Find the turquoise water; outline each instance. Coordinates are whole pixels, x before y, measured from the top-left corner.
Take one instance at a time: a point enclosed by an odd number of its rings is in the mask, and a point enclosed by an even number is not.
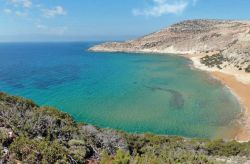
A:
[[[90,123],[102,127],[109,127],[137,133],[148,132],[160,134],[180,135],[190,137],[201,137],[210,138],[221,137],[235,130],[235,126],[233,122],[239,117],[240,111],[240,105],[227,88],[223,87],[219,82],[213,79],[205,73],[190,68],[190,62],[184,58],[173,55],[150,55],[118,53],[100,53],[88,52],[87,49],[95,43],[19,43],[3,44],[0,44],[0,90],[6,92],[27,97],[32,99],[41,105],[54,106],[70,114],[79,121]]]

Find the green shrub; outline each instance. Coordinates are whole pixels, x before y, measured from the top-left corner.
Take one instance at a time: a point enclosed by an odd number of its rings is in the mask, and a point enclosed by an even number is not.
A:
[[[3,147],[0,143],[0,161],[1,161],[3,154]]]
[[[101,159],[100,164],[113,164],[114,162],[113,163],[113,158],[110,156],[106,150],[103,150],[101,154]]]
[[[0,145],[2,145],[8,138],[8,133],[4,128],[0,128]]]
[[[217,140],[215,141],[211,141],[206,144],[206,147],[208,151],[209,155],[213,155],[228,156],[236,156],[242,152],[243,152],[244,148],[243,148],[242,144],[235,141],[227,142],[222,141],[224,140]]]
[[[21,107],[23,109],[29,109],[34,107],[38,107],[37,106],[32,100],[23,98],[21,97],[15,96],[11,96],[5,93],[1,92],[0,93],[0,101],[6,102],[8,104],[12,105],[16,105],[17,107]]]
[[[66,159],[64,158],[67,157],[67,154],[64,147],[62,147],[59,143],[55,142],[49,143],[48,141],[40,140],[30,140],[29,138],[23,137],[19,137],[11,144],[10,148],[10,152],[16,155],[16,159],[24,162],[25,163],[34,163],[38,162],[47,163],[55,163]]]
[[[124,150],[119,149],[116,154],[114,158],[114,164],[129,164],[130,160],[130,156],[128,152],[122,151]]]
[[[146,153],[141,156],[138,155],[133,159],[131,163],[142,164],[153,164],[172,163],[192,163],[196,164],[201,163],[213,163],[212,161],[208,159],[205,155],[194,154],[189,152],[183,152],[175,151],[171,150],[173,151],[165,152],[164,151],[157,155],[156,154],[152,152],[148,152]]]
[[[86,157],[90,154],[90,151],[87,146],[85,142],[86,141],[80,140],[70,140],[68,143],[69,147],[68,150],[70,155],[73,159],[79,163],[80,162],[84,162]]]
[[[116,153],[117,154],[113,157],[108,154],[106,150],[104,150],[101,154],[101,159],[100,164],[129,164],[131,160],[131,157],[128,152],[122,151],[124,150],[119,149]]]
[[[138,155],[134,158],[132,163],[141,164],[160,164],[164,163],[160,158],[153,154],[146,154],[148,155],[138,156]]]
[[[73,139],[74,140],[71,140],[68,142],[69,146],[85,146],[86,145],[85,141],[81,140],[77,140]]]
[[[210,56],[206,55],[206,56],[200,59],[201,63],[209,67],[215,67],[215,66],[220,69],[222,69],[221,64],[222,66],[223,62],[227,60],[227,59],[222,56],[224,55],[219,54],[215,54]]]
[[[53,119],[58,119],[68,121],[68,123],[74,124],[75,123],[73,119],[69,114],[62,112],[55,108],[51,107],[42,107],[40,108],[39,108],[38,112],[43,115],[45,115],[55,118]]]

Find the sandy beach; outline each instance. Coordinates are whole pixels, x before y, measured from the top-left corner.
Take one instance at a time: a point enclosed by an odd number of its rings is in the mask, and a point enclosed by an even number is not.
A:
[[[233,91],[238,97],[245,109],[244,110],[243,126],[240,128],[238,134],[235,139],[238,141],[242,142],[246,142],[250,140],[250,84],[245,84],[236,79],[233,75],[229,75],[221,72],[215,71],[210,73],[213,75],[213,76],[221,81]]]
[[[200,58],[204,56],[204,54],[198,54],[200,55],[194,54],[196,55],[187,55],[189,59],[193,60],[193,66],[198,69],[209,72],[212,76],[219,80],[231,90],[237,97],[242,105],[243,109],[243,117],[241,122],[242,126],[240,128],[236,133],[237,134],[235,138],[237,141],[242,142],[246,142],[250,141],[250,74],[230,68],[220,70],[216,68],[209,68],[204,65],[200,63]]]

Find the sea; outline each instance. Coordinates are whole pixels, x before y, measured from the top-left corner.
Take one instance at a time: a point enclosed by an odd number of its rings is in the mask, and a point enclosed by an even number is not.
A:
[[[51,106],[68,113],[78,121],[94,125],[99,127],[116,129],[133,133],[151,133],[163,135],[175,135],[196,138],[217,138],[232,137],[238,126],[237,123],[241,113],[241,106],[230,90],[214,79],[207,73],[194,69],[191,62],[185,58],[172,54],[153,54],[93,52],[87,51],[91,47],[101,42],[64,42],[62,43],[0,43],[0,91],[14,95],[21,96],[31,99],[41,106]]]

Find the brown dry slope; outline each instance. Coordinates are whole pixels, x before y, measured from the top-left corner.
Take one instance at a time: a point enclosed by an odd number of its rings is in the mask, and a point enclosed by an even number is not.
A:
[[[236,68],[245,71],[250,64],[250,21],[243,21],[209,20],[188,20],[173,25],[167,28],[155,33],[145,36],[141,38],[125,42],[113,42],[101,44],[91,48],[90,50],[95,51],[105,51],[114,52],[118,51],[125,52],[145,52],[166,53],[170,53],[183,54],[190,55],[203,53],[216,52],[224,57],[224,61]],[[224,65],[222,66],[226,67],[229,65]]]

